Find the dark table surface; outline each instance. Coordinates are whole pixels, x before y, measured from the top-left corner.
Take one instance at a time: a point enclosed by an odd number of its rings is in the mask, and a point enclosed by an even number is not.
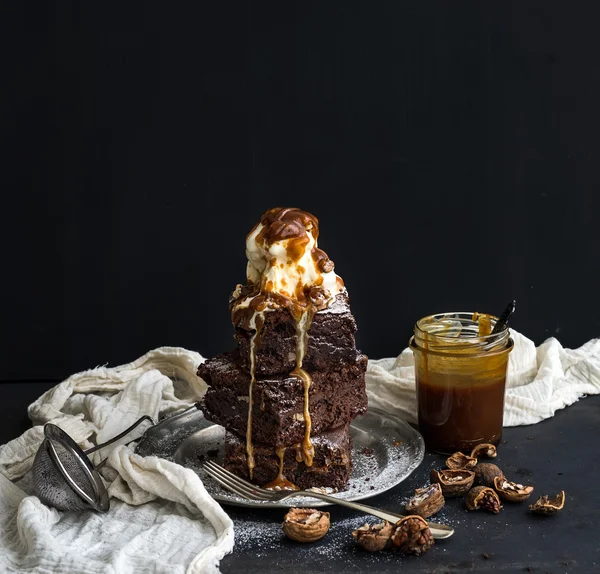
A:
[[[442,574],[446,572],[600,572],[600,467],[598,439],[600,435],[600,396],[586,398],[567,408],[557,412],[553,418],[535,425],[505,429],[498,457],[495,461],[510,479],[536,487],[529,503],[542,494],[554,495],[562,489],[567,493],[564,510],[552,517],[537,517],[528,513],[526,504],[506,504],[499,515],[466,511],[462,499],[448,500],[444,509],[435,517],[435,521],[451,524],[457,531],[452,538],[439,542],[423,557],[408,557],[386,552],[368,554],[355,546],[350,532],[366,521],[378,521],[340,507],[328,507],[333,525],[324,540],[308,545],[300,545],[284,538],[280,527],[284,510],[252,510],[234,507],[225,507],[235,523],[236,545],[233,552],[221,562],[223,573],[232,572],[396,572],[400,571]],[[25,407],[53,384],[47,383],[4,383],[1,387],[4,396],[0,406],[0,444],[16,437],[30,426]],[[398,511],[414,489],[427,483],[430,469],[443,465],[444,457],[428,453],[420,467],[405,481],[388,492],[369,499],[367,505]]]

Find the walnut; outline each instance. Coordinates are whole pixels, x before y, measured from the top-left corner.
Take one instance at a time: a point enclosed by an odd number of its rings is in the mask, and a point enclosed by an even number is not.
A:
[[[444,497],[449,498],[460,496],[468,492],[472,486],[474,481],[475,475],[473,471],[464,469],[462,470],[448,470],[450,469],[440,470],[432,469],[430,473],[430,479],[432,483],[439,483]]]
[[[474,468],[475,476],[474,484],[494,488],[494,479],[497,477],[504,477],[503,473],[499,467],[490,463],[480,463]]]
[[[509,481],[503,477],[496,477],[494,480],[494,487],[496,491],[503,500],[510,502],[523,502],[530,496],[534,489],[532,486],[524,486],[524,485]]]
[[[440,484],[436,483],[415,490],[415,495],[410,499],[405,508],[407,513],[427,518],[437,513],[443,508],[445,502]]]
[[[491,458],[496,458],[497,454],[497,449],[493,444],[483,443],[473,448],[472,453],[471,451],[470,457],[475,458],[480,458],[484,457]]]
[[[335,265],[333,261],[328,258],[324,258],[326,259],[321,259],[319,266],[322,273],[328,273],[334,270]]]
[[[320,310],[326,307],[328,302],[331,297],[331,293],[326,289],[320,286],[316,286],[311,288],[308,294],[308,296],[315,309]]]
[[[502,507],[497,493],[491,488],[484,486],[476,486],[470,490],[466,498],[466,506],[469,511],[477,510],[481,508],[490,512],[497,514],[499,513]]]
[[[359,545],[366,550],[370,552],[380,551],[384,549],[389,545],[393,527],[389,522],[385,521],[384,522],[373,526],[366,524],[351,533],[352,535]]]
[[[457,452],[452,455],[446,460],[446,465],[448,469],[454,470],[467,469],[469,470],[474,468],[477,464],[477,459],[466,455],[461,452]]]
[[[427,551],[434,544],[434,540],[427,522],[421,517],[417,515],[410,515],[403,518],[394,525],[391,539],[393,544],[403,553],[419,555]]]
[[[307,508],[291,508],[289,512],[285,515],[282,527],[286,536],[291,539],[300,542],[312,542],[320,539],[326,534],[330,526],[330,513]]]
[[[546,495],[541,496],[535,503],[529,506],[530,511],[537,514],[552,515],[556,513],[564,507],[565,499],[565,492],[562,491],[553,498],[550,498]]]

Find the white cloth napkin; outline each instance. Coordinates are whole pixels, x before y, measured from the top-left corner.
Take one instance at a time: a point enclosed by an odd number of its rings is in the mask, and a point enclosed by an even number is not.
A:
[[[563,348],[557,339],[550,338],[537,348],[531,340],[511,329],[511,333],[515,346],[509,357],[504,416],[504,426],[515,426],[533,424],[550,417],[558,410],[575,402],[582,396],[600,393],[600,339],[593,339],[576,350]],[[369,361],[367,376],[367,390],[369,405],[394,413],[410,422],[417,422],[414,364],[413,352],[408,347],[398,357]]]
[[[146,413],[155,420],[191,405],[203,395],[206,385],[195,373],[203,358],[197,353],[183,349],[163,347],[152,351],[130,364],[115,368],[98,368],[74,375],[47,392],[29,407],[29,415],[35,425],[20,437],[0,447],[0,572],[92,574],[153,572],[158,573],[194,573],[217,572],[220,559],[233,548],[233,524],[225,512],[208,494],[196,472],[155,457],[140,457],[123,444],[113,449],[102,472],[108,479],[111,507],[108,513],[85,512],[62,512],[46,507],[34,496],[29,473],[17,482],[31,468],[35,454],[43,438],[43,424],[50,421],[64,429],[84,450],[117,435]],[[96,463],[107,452],[93,454]],[[129,435],[128,440],[142,433],[139,429]]]
[[[233,524],[223,510],[207,493],[200,479],[193,471],[155,457],[140,457],[123,444],[112,451],[102,472],[110,485],[111,509],[106,515],[93,512],[59,512],[43,505],[32,493],[29,470],[43,437],[43,424],[50,421],[64,429],[85,449],[116,435],[144,414],[157,418],[189,406],[204,394],[206,386],[195,374],[203,358],[197,353],[183,349],[163,347],[150,352],[133,363],[114,368],[98,368],[74,375],[46,393],[30,406],[29,415],[35,426],[20,437],[0,447],[0,570],[4,572],[53,573],[190,573],[218,571],[219,560],[233,548]],[[600,393],[600,339],[595,339],[575,350],[564,349],[556,339],[549,339],[537,349],[529,339],[512,330],[515,347],[510,356],[508,386],[504,421],[506,426],[531,424],[552,416],[556,410],[571,404],[584,395]],[[406,348],[397,359],[370,360],[367,373],[367,391],[370,404],[412,421],[416,421],[416,402],[412,352]]]

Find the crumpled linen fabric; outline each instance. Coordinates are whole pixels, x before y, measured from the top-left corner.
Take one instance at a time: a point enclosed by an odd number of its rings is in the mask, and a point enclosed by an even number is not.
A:
[[[35,426],[16,439],[0,447],[0,572],[92,574],[153,572],[158,573],[194,573],[217,572],[220,559],[233,549],[233,522],[220,506],[209,496],[197,474],[191,470],[157,457],[142,457],[123,444],[94,453],[91,457],[96,464],[112,448],[102,472],[107,481],[112,506],[106,514],[91,511],[63,512],[44,506],[33,493],[30,470],[35,455],[43,439],[43,423],[50,422],[62,427],[84,450],[112,438],[132,424],[142,415],[149,415],[155,420],[182,410],[201,398],[207,386],[195,373],[203,359],[200,354],[180,348],[163,347],[149,352],[132,363],[114,368],[101,367],[73,375],[43,395],[29,407],[29,415]],[[122,441],[130,440],[143,432],[141,426]]]
[[[520,333],[511,329],[511,336],[514,341],[514,348],[509,357],[504,414],[504,426],[515,426],[533,424],[553,416],[556,411],[574,403],[583,396],[600,393],[600,339],[592,339],[577,349],[565,349],[556,338],[550,338],[538,347],[529,339]],[[413,423],[417,423],[417,407],[415,387],[414,358],[411,350],[407,347],[398,357],[369,361],[367,376],[367,392],[370,405],[395,414]]]

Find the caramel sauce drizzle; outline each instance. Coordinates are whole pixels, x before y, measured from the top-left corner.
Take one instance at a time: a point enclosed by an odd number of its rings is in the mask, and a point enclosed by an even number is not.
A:
[[[246,438],[246,445],[247,461],[250,479],[253,479],[253,470],[255,466],[254,451],[252,440],[253,406],[254,406],[253,393],[253,389],[256,378],[256,349],[260,341],[259,334],[263,324],[262,314],[258,313],[253,316],[252,320],[254,328],[254,332],[250,340],[250,376],[248,410],[248,414]]]
[[[314,311],[310,306],[302,314],[300,318],[296,323],[297,340],[296,343],[296,367],[290,374],[299,378],[303,381],[304,393],[304,410],[305,432],[301,450],[302,458],[306,466],[312,466],[314,455],[314,448],[310,436],[312,427],[312,423],[309,410],[309,390],[312,382],[312,378],[302,367],[308,344],[308,331],[314,315]]]
[[[252,426],[253,396],[253,390],[255,379],[255,344],[256,332],[250,340],[250,372],[251,378],[249,386],[248,417],[247,423],[246,442],[247,461],[250,479],[252,480],[253,476],[253,470],[255,466],[254,451],[252,440]]]
[[[300,488],[285,478],[283,472],[284,462],[284,458],[286,447],[277,447],[275,451],[279,459],[279,468],[278,473],[275,479],[262,487],[266,489],[289,490],[300,490]]]

